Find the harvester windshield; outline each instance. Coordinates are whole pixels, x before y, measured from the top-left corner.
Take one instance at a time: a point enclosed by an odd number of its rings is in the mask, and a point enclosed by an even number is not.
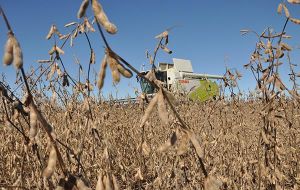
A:
[[[142,78],[138,76],[137,75],[137,79],[140,84],[142,92],[146,94],[153,94],[155,89],[148,81],[143,78]],[[143,72],[145,73],[141,73],[144,75],[146,75],[147,72]]]

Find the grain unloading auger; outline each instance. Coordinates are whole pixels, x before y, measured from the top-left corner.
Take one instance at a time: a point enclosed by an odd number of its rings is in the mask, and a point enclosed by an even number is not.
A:
[[[223,79],[223,76],[219,75],[215,75],[194,73],[191,62],[190,60],[177,59],[173,58],[173,64],[165,63],[159,63],[155,71],[156,78],[162,82],[164,87],[166,87],[169,91],[177,93],[185,94],[192,100],[196,100],[205,101],[209,99],[217,97],[219,94],[219,87],[215,80],[219,79]],[[155,88],[149,83],[145,79],[138,77],[141,86],[142,92],[149,95],[155,93]],[[150,71],[142,71],[141,73],[146,75]]]

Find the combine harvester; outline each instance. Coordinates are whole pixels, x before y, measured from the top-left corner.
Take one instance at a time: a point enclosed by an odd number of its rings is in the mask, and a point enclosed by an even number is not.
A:
[[[180,93],[188,96],[192,100],[197,100],[203,102],[210,99],[215,98],[219,95],[219,87],[215,80],[219,79],[223,79],[223,76],[218,75],[202,74],[194,73],[193,70],[192,65],[190,60],[178,59],[173,58],[173,64],[165,63],[159,63],[155,71],[156,78],[162,82],[164,87],[170,91],[176,93]],[[139,80],[141,86],[142,92],[148,95],[151,95],[155,93],[155,88],[149,83],[145,79],[138,77],[138,82]],[[141,71],[142,74],[146,75],[150,71]]]

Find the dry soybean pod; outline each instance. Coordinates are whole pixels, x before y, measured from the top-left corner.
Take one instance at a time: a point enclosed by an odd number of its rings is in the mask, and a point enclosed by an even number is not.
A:
[[[110,22],[107,22],[103,24],[103,25],[107,32],[111,34],[115,34],[117,32],[117,28],[114,24]]]
[[[85,23],[85,24],[89,31],[94,32],[95,32],[95,30],[86,17],[84,21]]]
[[[281,2],[278,6],[277,11],[278,14],[281,14],[282,12],[282,10],[283,6]]]
[[[96,58],[95,53],[93,49],[91,49],[90,60],[90,64],[95,64],[95,60]]]
[[[202,159],[204,155],[203,149],[202,149],[198,140],[196,137],[196,136],[193,132],[189,131],[188,133],[190,140],[192,143],[195,149],[198,156]]]
[[[13,52],[13,63],[16,69],[21,69],[21,68],[23,65],[23,56],[21,48],[19,43],[16,39],[12,41],[14,42]]]
[[[281,44],[280,44],[282,48],[282,50],[291,51],[292,49],[288,44],[281,42]]]
[[[289,3],[294,4],[300,4],[300,0],[288,0]]]
[[[103,180],[104,182],[105,190],[112,190],[112,186],[111,181],[109,175],[110,174],[108,174],[104,176]]]
[[[56,51],[60,54],[64,54],[64,52],[60,47],[56,46],[55,47]]]
[[[78,189],[79,190],[91,190],[91,187],[90,189],[87,185],[86,187],[86,184],[83,182],[84,181],[79,178],[77,178],[76,181],[76,185]]]
[[[46,37],[47,40],[49,40],[55,32],[55,25],[51,25],[50,29]]]
[[[101,171],[98,177],[98,180],[96,186],[96,190],[105,190],[102,178],[103,178],[102,172]]]
[[[170,54],[172,54],[172,51],[165,46],[166,45],[161,45],[161,49],[167,53]]]
[[[83,0],[83,2],[82,2],[80,7],[78,11],[77,17],[80,18],[81,18],[85,15],[86,11],[87,8],[89,4],[89,0]]]
[[[144,115],[141,120],[141,124],[140,127],[142,127],[148,119],[149,118],[151,113],[152,113],[153,109],[157,103],[158,101],[158,93],[157,93],[150,102],[148,106],[145,111]]]
[[[92,0],[92,8],[94,12],[96,18],[99,23],[105,28],[108,33],[115,34],[117,31],[117,27],[112,23],[108,20],[108,18],[105,13],[100,3],[96,0]]]
[[[54,53],[56,50],[56,46],[55,45],[49,50],[48,54],[50,55],[54,54]]]
[[[6,65],[11,65],[11,64],[13,61],[13,52],[14,40],[15,40],[14,36],[10,33],[8,34],[8,38],[5,45],[5,49],[3,59],[3,64]]]
[[[300,20],[295,18],[289,18],[290,21],[296,24],[300,24]]]
[[[108,56],[108,62],[111,70],[112,76],[114,83],[118,83],[120,80],[120,74],[117,67],[118,63],[118,62],[113,56],[109,55]]]
[[[118,70],[123,76],[127,78],[131,78],[133,76],[132,72],[128,69],[126,69],[123,65],[118,62],[117,66]]]
[[[164,94],[169,100],[173,105],[177,106],[179,103],[178,102],[172,93],[168,91],[164,90],[163,92]]]
[[[164,96],[161,88],[160,91],[158,93],[158,112],[159,116],[162,121],[163,124],[166,125],[168,124],[168,113],[166,105],[164,100]]]
[[[43,172],[43,176],[46,178],[50,178],[54,172],[56,166],[57,158],[57,154],[54,146],[52,145],[51,144],[51,148],[49,156],[48,164],[44,171]]]
[[[114,190],[119,190],[120,188],[116,177],[113,173],[112,175],[112,179],[114,188]]]
[[[99,89],[102,89],[103,85],[104,85],[104,81],[106,73],[107,61],[107,55],[105,54],[101,64],[101,67],[98,77],[97,85]]]
[[[290,18],[290,13],[288,9],[284,3],[283,5],[283,9],[285,13],[285,16],[288,18]]]
[[[31,104],[30,107],[30,125],[29,136],[30,140],[33,140],[35,137],[37,133],[37,115],[36,111],[32,106]]]

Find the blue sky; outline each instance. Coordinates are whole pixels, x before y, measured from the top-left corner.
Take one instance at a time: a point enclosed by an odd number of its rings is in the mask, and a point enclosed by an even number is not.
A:
[[[168,55],[163,52],[158,53],[157,62],[172,62],[172,58],[191,59],[195,72],[213,74],[224,74],[225,66],[238,69],[244,76],[239,83],[243,90],[255,89],[255,82],[249,70],[244,69],[243,65],[247,63],[256,43],[256,39],[254,35],[241,36],[239,30],[247,28],[261,32],[268,26],[273,27],[275,31],[280,31],[285,21],[284,17],[277,14],[276,10],[280,0],[228,0],[211,1],[189,0],[185,1],[173,0],[154,0],[150,1],[142,0],[102,0],[101,3],[110,20],[118,26],[118,33],[114,35],[106,35],[109,42],[114,50],[134,66],[139,69],[143,63],[149,63],[144,54],[146,50],[153,51],[157,42],[153,37],[171,26],[177,25],[170,33],[169,48],[173,50],[173,54]],[[53,40],[44,40],[51,24],[56,24],[61,33],[66,33],[70,30],[63,27],[66,23],[77,21],[77,12],[82,0],[55,0],[49,1],[25,0],[1,0],[0,4],[4,10],[20,43],[23,50],[26,71],[30,66],[37,67],[36,59],[48,59],[48,50],[53,46]],[[74,62],[73,55],[77,56],[83,65],[87,66],[89,55],[89,51],[87,43],[83,36],[76,39],[73,48],[67,47],[62,58],[69,71],[76,77],[77,67]],[[98,73],[100,66],[100,62],[103,56],[103,45],[98,32],[89,34],[95,50],[97,62],[93,67]],[[117,85],[119,97],[129,94],[133,95],[133,87],[139,87],[134,76],[131,80],[123,78],[118,86]],[[287,27],[287,33],[293,36],[292,40],[287,41],[292,47],[299,47],[300,40],[299,36],[300,26],[289,23]],[[4,72],[12,85],[15,77],[15,70],[11,67],[4,67],[1,63],[0,73]],[[110,74],[108,71],[103,91],[105,95],[112,92],[115,96],[115,89],[112,85]],[[2,18],[0,24],[0,52],[2,52],[6,39],[6,29]],[[288,83],[288,67],[286,63],[281,67],[282,78]],[[293,17],[300,17],[298,6],[288,6]],[[299,49],[295,49],[292,54],[293,64],[299,62]],[[91,17],[92,13],[89,7],[87,14]]]

